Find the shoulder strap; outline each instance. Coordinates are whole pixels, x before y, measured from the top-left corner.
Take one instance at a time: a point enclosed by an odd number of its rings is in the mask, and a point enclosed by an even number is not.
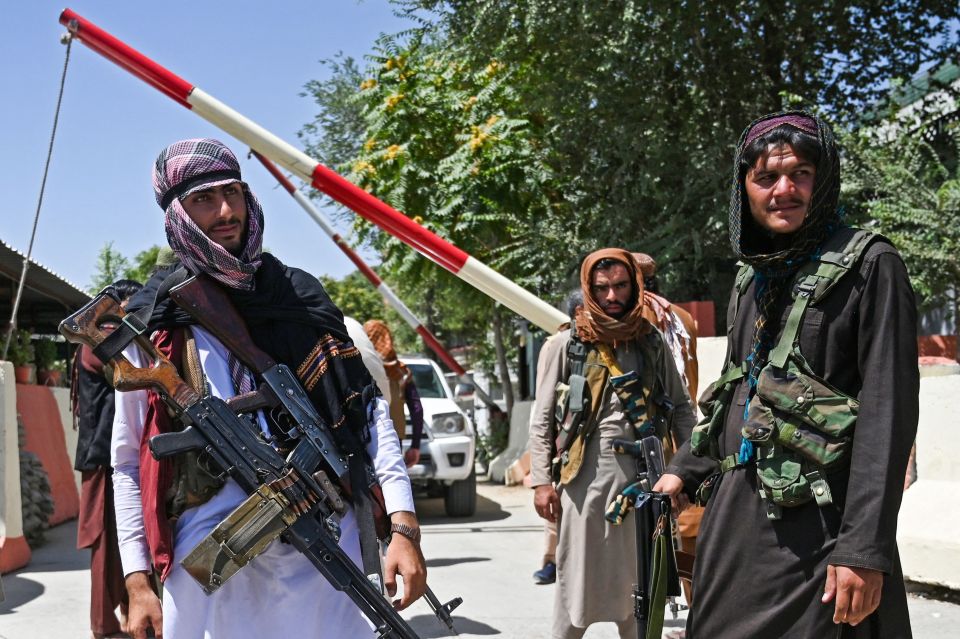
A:
[[[770,363],[779,368],[783,367],[797,340],[805,311],[810,304],[815,304],[824,299],[840,280],[858,264],[865,250],[871,242],[882,236],[862,229],[843,228],[827,241],[819,261],[809,263],[800,270],[795,279],[794,301],[783,332],[769,359]]]
[[[190,275],[182,265],[164,278],[155,294],[141,309],[134,313],[129,313],[124,316],[122,323],[93,350],[95,355],[103,362],[107,362],[115,357],[121,352],[138,336],[142,334],[147,330],[150,319],[156,306],[157,301],[166,296],[173,287],[185,281]],[[112,286],[108,286],[103,291],[113,294]]]
[[[584,369],[588,351],[587,345],[580,339],[577,333],[575,320],[572,320],[570,326],[570,340],[567,346],[567,357],[569,362],[571,375],[575,375],[582,376]]]
[[[753,279],[754,274],[754,270],[752,266],[747,263],[741,266],[735,280],[735,296],[731,305],[728,305],[727,326],[727,334],[728,338],[739,311],[740,301]]]

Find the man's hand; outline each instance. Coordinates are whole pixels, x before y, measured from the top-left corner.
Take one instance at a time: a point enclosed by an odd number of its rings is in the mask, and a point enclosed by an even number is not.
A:
[[[554,523],[557,521],[561,511],[559,496],[553,485],[549,484],[535,486],[534,502],[534,506],[537,513],[540,517]]]
[[[879,571],[865,568],[827,565],[827,578],[822,602],[826,604],[836,599],[833,620],[835,624],[846,623],[854,627],[876,610],[880,602],[884,574]]]
[[[394,608],[402,611],[424,594],[426,587],[427,570],[419,544],[398,533],[393,533],[387,549],[384,565],[384,581],[388,594],[392,599],[397,593],[397,574],[402,575],[404,588],[402,599],[393,601]],[[392,523],[401,523],[416,529],[420,528],[415,513],[402,511],[391,514]]]
[[[684,484],[680,477],[672,474],[663,474],[653,488],[653,491],[668,494],[671,498],[671,505],[675,513],[679,514],[685,510],[689,505],[689,499],[683,491]]]
[[[415,448],[410,448],[405,452],[404,457],[405,464],[407,468],[409,468],[418,463],[420,459],[420,450]]]
[[[160,601],[150,584],[150,579],[147,572],[134,572],[126,577],[125,582],[129,597],[129,602],[126,632],[134,639],[147,639],[147,629],[152,628],[157,638],[162,639],[163,633],[162,611]]]

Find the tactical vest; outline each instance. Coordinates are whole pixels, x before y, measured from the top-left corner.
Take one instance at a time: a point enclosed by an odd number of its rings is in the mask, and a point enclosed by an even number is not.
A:
[[[598,426],[605,388],[608,382],[619,398],[625,414],[633,427],[636,438],[655,434],[670,445],[664,445],[664,451],[673,449],[669,427],[673,409],[672,401],[664,394],[662,380],[654,366],[664,342],[655,328],[634,342],[639,346],[639,370],[624,372],[620,368],[610,345],[586,343],[578,338],[575,323],[570,330],[571,339],[566,349],[570,375],[556,385],[555,421],[557,425],[555,453],[551,468],[554,481],[564,485],[573,480],[580,471],[586,446]]]
[[[759,374],[756,392],[750,402],[741,435],[755,445],[759,494],[766,504],[768,519],[780,519],[782,507],[798,506],[813,499],[821,507],[833,503],[826,473],[848,463],[859,403],[814,373],[800,351],[799,334],[807,308],[824,300],[833,290],[838,282],[857,265],[869,244],[882,237],[868,231],[846,228],[837,232],[826,243],[822,256],[801,268],[794,280],[791,305],[784,330]],[[704,392],[699,402],[704,417],[694,429],[691,438],[691,451],[698,456],[708,456],[720,462],[720,472],[707,479],[698,489],[697,502],[705,504],[723,473],[744,466],[735,453],[721,459],[719,439],[736,390],[748,371],[748,363],[735,364],[728,360],[719,379]],[[745,265],[737,276],[733,318],[737,315],[740,300],[753,278],[753,269]],[[728,325],[728,340],[732,328]]]

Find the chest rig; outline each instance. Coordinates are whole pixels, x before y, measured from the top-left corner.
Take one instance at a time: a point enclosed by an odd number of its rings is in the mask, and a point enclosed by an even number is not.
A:
[[[845,394],[814,373],[800,351],[799,336],[807,308],[823,301],[834,289],[837,283],[857,266],[868,245],[881,237],[868,231],[846,228],[838,231],[827,241],[820,259],[806,264],[796,275],[791,291],[792,298],[785,327],[759,374],[755,395],[751,399],[740,434],[753,443],[756,451],[755,462],[740,463],[737,453],[721,457],[719,439],[736,391],[749,370],[747,362],[738,364],[728,361],[719,379],[701,395],[699,404],[704,417],[695,427],[691,437],[691,449],[694,454],[713,458],[720,462],[720,472],[707,479],[698,489],[697,502],[705,503],[723,474],[751,463],[756,463],[759,495],[765,501],[768,519],[781,519],[783,507],[797,506],[814,499],[821,508],[833,503],[827,473],[848,463],[859,406],[858,400]],[[733,316],[735,321],[741,299],[753,278],[753,268],[744,266],[736,280],[737,293]]]
[[[554,481],[565,485],[577,476],[582,465],[585,448],[598,427],[606,388],[608,383],[620,401],[624,414],[633,427],[636,438],[655,434],[666,442],[670,441],[670,421],[674,406],[663,391],[663,385],[655,366],[659,360],[658,349],[663,350],[663,340],[654,328],[634,342],[639,350],[639,364],[636,370],[624,372],[617,361],[612,346],[602,343],[585,343],[577,337],[576,326],[572,324],[570,341],[567,346],[568,376],[556,384],[555,420],[556,426],[555,454],[551,468]],[[671,443],[663,449],[673,450]]]

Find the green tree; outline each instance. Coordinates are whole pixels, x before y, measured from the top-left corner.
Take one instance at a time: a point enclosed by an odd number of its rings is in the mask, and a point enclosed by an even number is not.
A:
[[[854,123],[866,107],[884,97],[891,79],[913,76],[926,63],[956,54],[959,4],[921,0],[806,3],[797,1],[744,0],[716,3],[654,0],[609,2],[533,0],[514,4],[490,0],[404,0],[399,4],[414,16],[431,15],[419,23],[475,69],[494,57],[510,68],[526,68],[530,72],[513,76],[514,90],[528,111],[527,120],[541,122],[545,145],[564,200],[572,205],[557,212],[589,220],[589,233],[570,238],[580,253],[605,244],[643,249],[658,257],[667,289],[678,298],[724,300],[733,272],[725,230],[730,158],[737,135],[755,116],[782,108],[786,94],[800,95],[806,105],[820,105],[839,125]]]
[[[387,323],[394,337],[395,347],[398,353],[416,353],[424,350],[419,337],[393,309],[387,306],[382,296],[359,271],[355,271],[338,280],[326,275],[321,275],[319,279],[330,297],[346,316],[350,316],[362,324],[371,319],[380,319]]]
[[[145,284],[152,274],[156,267],[157,261],[157,257],[161,249],[160,245],[153,245],[147,249],[138,253],[133,259],[133,266],[125,271],[125,277]]]
[[[494,59],[478,70],[469,69],[437,44],[416,37],[408,43],[388,36],[379,40],[369,76],[360,82],[352,62],[335,62],[333,79],[307,86],[321,109],[317,119],[302,132],[312,151],[326,160],[348,151],[334,164],[352,180],[514,280],[537,289],[554,290],[543,280],[556,274],[541,267],[539,247],[559,230],[549,226],[552,179],[534,124],[516,115],[523,112],[508,80],[511,72]],[[421,300],[428,328],[438,334],[455,332],[470,326],[474,336],[484,338],[491,323],[492,301],[416,256],[405,244],[363,222],[356,223],[361,238],[381,252],[384,271],[401,284],[401,291]],[[363,144],[353,146],[347,141],[361,123]],[[344,94],[353,82],[353,95]],[[330,135],[315,137],[322,129]]]
[[[156,267],[157,257],[161,249],[159,245],[154,245],[145,250],[138,253],[133,257],[132,262],[113,246],[113,241],[108,241],[101,249],[98,256],[92,281],[87,290],[92,294],[96,294],[104,287],[120,279],[130,279],[143,283],[147,281]]]
[[[98,254],[95,270],[88,292],[92,294],[98,293],[101,289],[126,276],[126,272],[130,269],[130,261],[118,251],[113,248],[113,242],[109,241],[103,246]]]
[[[849,207],[852,220],[872,228],[891,239],[903,256],[921,307],[925,309],[947,306],[956,318],[960,318],[957,294],[960,289],[960,170],[955,162],[948,168],[943,157],[956,157],[960,149],[960,125],[954,123],[946,127],[943,148],[939,154],[925,139],[921,131],[878,138],[875,131],[866,130],[846,135],[842,141],[845,149],[843,198]]]

